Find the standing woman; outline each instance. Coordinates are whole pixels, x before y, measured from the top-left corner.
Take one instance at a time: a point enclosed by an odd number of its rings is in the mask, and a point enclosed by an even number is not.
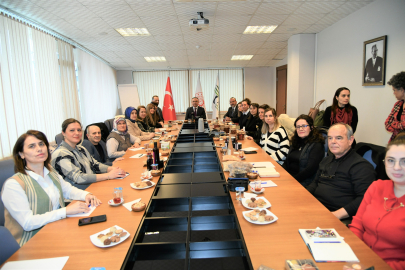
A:
[[[393,92],[398,101],[395,104],[391,112],[385,122],[386,130],[392,133],[392,135],[389,142],[395,138],[397,134],[405,129],[405,109],[404,111],[405,106],[404,102],[405,96],[405,71],[398,73],[391,78],[387,83],[387,84],[392,86]]]
[[[133,107],[128,107],[125,111],[125,117],[128,129],[129,134],[139,138],[142,142],[143,141],[149,140],[155,136],[155,134],[153,133],[145,132],[141,131],[141,130],[136,122],[137,118],[137,110]]]
[[[263,121],[259,118],[258,108],[259,110],[259,104],[255,103],[251,103],[250,108],[250,114],[245,125],[245,130],[247,135],[252,136],[254,136],[257,132],[257,130],[261,130],[262,125]]]
[[[291,141],[291,146],[287,157],[283,165],[283,168],[305,187],[309,185],[314,179],[321,161],[325,157],[324,138],[314,126],[312,118],[307,115],[302,114],[294,121],[295,131]]]
[[[4,204],[5,227],[9,230],[21,247],[30,239],[46,224],[63,219],[68,215],[76,214],[90,211],[88,205],[97,206],[102,202],[90,193],[74,187],[63,179],[51,166],[50,162],[51,158],[49,154],[49,144],[47,138],[42,132],[34,130],[29,130],[19,137],[16,142],[13,149],[13,155],[16,173],[4,183],[1,194],[1,198]],[[72,203],[65,207],[64,198],[73,200],[86,201]]]
[[[161,122],[157,122],[159,121],[159,117],[156,112],[156,107],[154,104],[150,103],[151,104],[148,104],[146,108],[146,112],[147,116],[146,117],[146,121],[150,127],[158,128],[162,128],[163,127]]]
[[[281,126],[277,118],[276,111],[273,107],[269,109],[265,110],[265,121],[263,124],[261,131],[261,138],[259,143],[262,148],[276,161],[281,165],[283,164],[285,159],[288,154],[290,146],[287,133],[283,126]]]
[[[379,180],[375,181],[369,186],[349,228],[392,268],[396,270],[405,269],[405,189],[405,138],[399,138],[393,140],[388,144],[384,161],[386,172],[390,180]]]
[[[107,166],[99,162],[91,156],[87,149],[79,144],[82,138],[82,128],[80,122],[74,118],[69,118],[62,123],[62,135],[65,137],[58,147],[52,154],[52,158],[51,162],[52,166],[62,177],[64,179],[72,184],[72,185],[81,189],[85,189],[92,183],[100,181],[113,179],[124,176],[125,172],[118,167]]]
[[[323,120],[324,122],[324,126],[329,127],[336,123],[342,123],[347,124],[353,128],[353,134],[356,130],[358,122],[358,115],[356,107],[352,106],[350,103],[350,90],[345,87],[341,87],[336,90],[333,101],[332,105],[326,108]]]
[[[124,116],[120,115],[114,118],[113,125],[113,129],[110,134],[107,138],[106,144],[108,157],[110,162],[113,162],[117,158],[122,157],[125,153],[127,149],[132,148],[139,148],[141,141],[139,138],[132,135],[128,133],[128,128]]]

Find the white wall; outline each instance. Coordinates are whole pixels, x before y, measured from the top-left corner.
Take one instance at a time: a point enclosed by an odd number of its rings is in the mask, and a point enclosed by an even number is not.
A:
[[[245,68],[244,71],[245,88],[245,92],[244,96],[251,99],[251,101],[260,104],[267,104],[271,106],[276,106],[275,76],[275,67],[253,67],[251,68]]]
[[[386,82],[397,73],[405,70],[405,0],[379,0],[368,5],[331,26],[318,34],[317,53],[316,96],[316,100],[327,99],[324,108],[331,105],[333,96],[337,88],[345,86],[351,90],[351,104],[358,109],[359,117],[359,122],[355,136],[358,142],[367,142],[379,145],[386,145],[391,135],[385,131],[384,123],[396,100],[392,93],[391,86],[362,86],[363,42],[380,36],[387,35],[386,75]]]
[[[133,82],[133,75],[132,77],[133,71],[131,70],[118,70],[117,73],[117,80],[118,84],[132,84]]]

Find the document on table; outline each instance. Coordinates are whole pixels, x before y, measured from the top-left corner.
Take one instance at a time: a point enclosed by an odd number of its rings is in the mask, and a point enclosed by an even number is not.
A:
[[[247,151],[255,151],[259,149],[254,147],[253,147],[250,147],[246,148],[240,150]]]
[[[138,147],[140,148],[128,148],[128,150],[132,151],[136,151],[144,149],[143,147]]]
[[[253,168],[274,168],[275,166],[270,162],[250,162],[253,166]]]
[[[69,258],[69,256],[65,256],[67,257],[60,257],[44,259],[29,260],[15,261],[8,262],[0,269],[3,270],[20,270],[24,269],[37,270],[49,269],[56,270],[62,270],[64,266]]]
[[[273,168],[257,168],[256,170],[260,177],[280,177],[280,173],[279,173]]]
[[[131,158],[140,158],[144,156],[146,156],[146,154],[137,154],[130,157]]]
[[[67,215],[67,217],[83,217],[90,216],[92,212],[96,209],[96,206],[92,206],[94,207],[89,207],[90,209],[90,211],[86,213],[80,213],[71,215]]]

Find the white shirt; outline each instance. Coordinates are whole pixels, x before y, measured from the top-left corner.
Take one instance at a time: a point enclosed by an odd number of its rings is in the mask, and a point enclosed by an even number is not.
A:
[[[373,66],[375,66],[376,60],[376,58],[372,58]]]
[[[26,173],[30,176],[42,187],[49,197],[53,206],[53,211],[42,214],[34,215],[30,208],[27,196],[25,192],[17,181],[13,179],[7,180],[4,186],[2,198],[5,207],[9,211],[11,215],[22,227],[26,231],[31,231],[39,228],[51,222],[66,218],[66,208],[60,208],[59,199],[60,195],[58,190],[49,176],[49,170],[44,166],[44,178],[41,176],[31,171],[26,170]],[[63,178],[58,174],[64,198],[84,201],[86,196],[89,192],[84,191],[72,186],[71,184],[63,180]]]

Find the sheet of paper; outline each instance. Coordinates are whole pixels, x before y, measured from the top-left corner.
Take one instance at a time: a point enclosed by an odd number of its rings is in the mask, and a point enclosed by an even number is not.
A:
[[[249,148],[244,148],[240,150],[247,151],[254,151],[258,150],[258,148],[252,147],[247,147]]]
[[[140,158],[145,157],[148,155],[144,154],[137,154],[130,157],[131,158]]]
[[[130,148],[127,150],[134,151],[138,151],[144,149],[143,147],[138,147],[140,148]]]
[[[256,170],[259,175],[261,178],[272,177],[280,177],[280,173],[279,173],[273,168],[257,168]]]
[[[3,270],[20,270],[24,269],[37,270],[49,269],[56,270],[62,270],[64,266],[69,258],[69,256],[65,256],[67,257],[60,257],[44,259],[29,260],[15,261],[8,262],[0,269]]]
[[[90,211],[86,213],[80,213],[72,215],[67,215],[67,217],[83,217],[90,216],[92,212],[96,209],[96,206],[92,206],[94,207],[90,207]]]
[[[268,187],[275,187],[278,185],[274,183],[274,182],[270,180],[266,180],[261,182],[261,186],[265,188]],[[254,187],[254,182],[252,182],[251,181],[250,185],[253,189]]]
[[[131,209],[132,204],[139,202],[141,199],[141,198],[138,199],[133,201],[123,204],[124,207],[130,211],[132,211],[132,207]]]
[[[310,243],[309,245],[312,254],[316,262],[333,262],[337,261],[346,262],[360,262],[356,256],[350,246],[346,243]]]
[[[274,168],[275,166],[270,162],[250,162],[253,166],[255,168]]]

